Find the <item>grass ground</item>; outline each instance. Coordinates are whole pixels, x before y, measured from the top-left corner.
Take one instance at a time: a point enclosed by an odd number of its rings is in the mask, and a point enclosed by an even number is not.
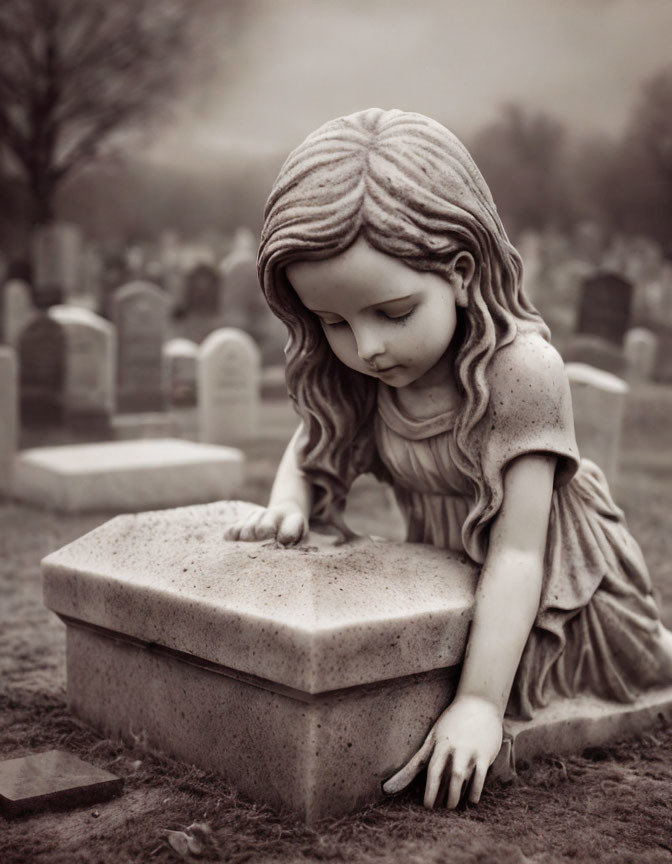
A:
[[[142,749],[103,739],[68,713],[65,699],[64,628],[42,605],[39,561],[43,556],[96,526],[110,515],[61,516],[7,502],[0,505],[0,759],[60,747],[126,778],[122,797],[99,806],[0,821],[0,861],[58,864],[164,862],[183,860],[168,842],[168,831],[182,831],[193,823],[206,823],[210,831],[201,858],[225,862],[405,862],[422,864],[597,862],[664,864],[672,861],[672,729],[660,728],[643,740],[594,749],[572,758],[542,760],[524,768],[511,784],[490,784],[480,805],[451,811],[424,811],[419,788],[347,818],[321,823],[315,830],[243,800],[217,777]],[[667,625],[672,627],[672,439],[672,389],[648,386],[633,391],[624,428],[622,471],[614,492],[646,554]],[[250,472],[242,497],[263,502],[291,422],[281,410],[270,425],[279,433],[249,447]],[[360,511],[370,510],[375,491],[364,489],[360,494]]]

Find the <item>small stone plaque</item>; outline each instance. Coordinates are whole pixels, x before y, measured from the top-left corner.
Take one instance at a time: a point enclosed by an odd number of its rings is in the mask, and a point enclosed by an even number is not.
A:
[[[123,786],[123,779],[84,761],[70,753],[58,749],[0,762],[0,812],[8,818],[44,809],[83,806],[107,800],[121,793]]]

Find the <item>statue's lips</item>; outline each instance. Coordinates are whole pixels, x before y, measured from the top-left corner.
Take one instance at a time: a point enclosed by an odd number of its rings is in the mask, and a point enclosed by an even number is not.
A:
[[[396,364],[391,366],[375,370],[377,374],[384,374],[402,368],[400,364]]]

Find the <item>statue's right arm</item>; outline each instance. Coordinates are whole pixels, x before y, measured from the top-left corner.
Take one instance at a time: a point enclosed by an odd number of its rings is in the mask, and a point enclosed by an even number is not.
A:
[[[258,507],[244,519],[226,527],[225,536],[227,540],[253,541],[274,538],[284,545],[290,545],[298,542],[307,534],[309,517],[312,503],[312,486],[299,466],[298,458],[304,426],[299,425],[285,451],[278,468],[267,508]]]

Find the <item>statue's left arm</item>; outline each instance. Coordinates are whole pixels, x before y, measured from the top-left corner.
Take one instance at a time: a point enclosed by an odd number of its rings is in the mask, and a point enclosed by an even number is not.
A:
[[[508,465],[504,475],[504,493],[501,507],[491,526],[487,554],[477,588],[474,614],[462,672],[455,699],[434,724],[421,748],[404,767],[385,784],[384,790],[391,793],[405,786],[428,763],[424,806],[434,807],[441,787],[447,789],[447,807],[455,807],[470,781],[469,800],[475,803],[479,801],[487,771],[501,747],[503,716],[521,655],[538,610],[542,586],[544,557],[556,462],[554,454],[541,452],[521,456]]]

